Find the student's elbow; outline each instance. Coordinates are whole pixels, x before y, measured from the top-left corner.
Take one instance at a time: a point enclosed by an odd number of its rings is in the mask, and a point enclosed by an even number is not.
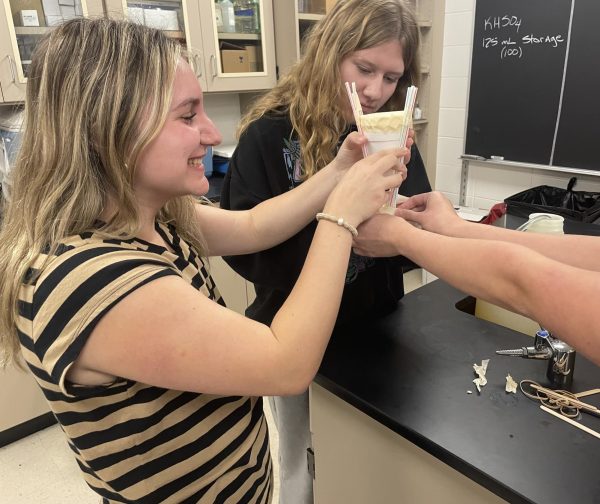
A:
[[[313,365],[314,366],[305,365],[293,370],[288,369],[284,374],[281,381],[281,389],[278,395],[287,396],[303,394],[309,387],[317,373],[318,367]]]

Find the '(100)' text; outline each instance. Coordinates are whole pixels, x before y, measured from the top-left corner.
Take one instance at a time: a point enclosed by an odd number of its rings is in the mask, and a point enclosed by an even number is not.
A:
[[[503,39],[496,37],[484,37],[482,43],[483,47],[487,49],[496,47],[500,47],[500,55],[501,59],[508,57],[514,57],[523,58],[523,46],[538,46],[542,45],[549,46],[556,48],[565,43],[566,40],[562,34],[552,35],[543,35],[539,36],[532,34],[524,35],[520,40],[514,40],[510,37]]]

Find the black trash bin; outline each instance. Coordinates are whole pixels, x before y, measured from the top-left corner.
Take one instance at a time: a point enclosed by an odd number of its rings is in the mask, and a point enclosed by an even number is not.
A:
[[[507,212],[518,217],[528,218],[529,214],[537,212],[558,214],[567,219],[589,223],[600,223],[600,192],[577,191],[573,190],[577,180],[576,177],[571,177],[566,189],[545,185],[538,186],[521,192],[509,197],[504,200],[507,205]]]

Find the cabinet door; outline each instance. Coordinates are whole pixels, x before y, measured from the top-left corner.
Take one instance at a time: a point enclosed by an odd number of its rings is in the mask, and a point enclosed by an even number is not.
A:
[[[103,16],[102,2],[98,0],[91,1],[77,0],[2,0],[2,7],[0,11],[0,85],[4,102],[17,102],[25,100],[25,86],[32,53],[42,36],[54,26],[74,17],[87,16]]]
[[[150,27],[162,30],[165,35],[178,41],[187,50],[187,58],[199,81],[202,88],[206,90],[205,67],[202,51],[202,38],[198,5],[198,0],[105,0],[107,16],[118,19],[126,19]]]
[[[207,91],[244,91],[270,89],[275,83],[275,57],[272,0],[246,0],[235,2],[225,2],[217,0],[199,0],[200,18],[202,25],[203,43],[207,77]],[[231,16],[232,9],[234,13],[232,21]]]
[[[316,22],[320,21],[332,7],[336,0],[277,0],[274,5],[276,58],[279,76],[285,75],[302,54],[304,37]]]

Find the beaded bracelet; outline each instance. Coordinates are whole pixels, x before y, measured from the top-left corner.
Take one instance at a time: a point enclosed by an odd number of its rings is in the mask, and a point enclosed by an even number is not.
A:
[[[340,226],[348,230],[354,237],[358,236],[358,232],[356,228],[350,224],[346,222],[343,218],[339,218],[335,216],[329,214],[323,213],[316,213],[316,221],[322,220],[326,220],[335,223]]]

